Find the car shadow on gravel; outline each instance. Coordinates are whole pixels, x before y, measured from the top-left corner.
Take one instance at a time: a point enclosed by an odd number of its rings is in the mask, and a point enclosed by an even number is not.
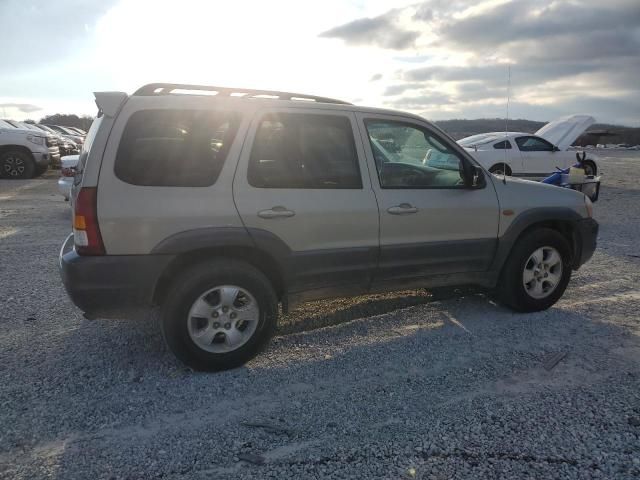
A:
[[[471,291],[463,292],[438,292],[437,297],[424,290],[412,290],[393,294],[375,295],[305,304],[282,317],[272,346],[266,353],[281,349],[289,338],[311,334],[323,328],[350,329],[350,321],[365,326],[363,331],[366,337],[377,328],[385,328],[386,322],[405,324],[408,318],[418,314],[420,318],[421,307],[427,308],[432,318],[424,325],[420,322],[399,328],[409,337],[414,329],[436,331],[445,326],[451,330],[472,337],[492,328],[519,328],[523,325],[535,330],[539,326],[547,330],[560,332],[550,336],[554,343],[567,345],[564,335],[571,325],[570,335],[575,335],[578,328],[618,328],[591,319],[586,315],[573,312],[569,309],[556,306],[546,311],[532,314],[518,314],[496,304],[481,293]],[[145,374],[151,371],[161,371],[172,376],[193,373],[190,369],[179,362],[166,347],[161,336],[157,310],[132,320],[83,320],[79,327],[70,331],[65,343],[69,348],[61,353],[61,364],[67,364],[66,356],[71,355],[76,358],[86,358],[89,363],[112,372],[122,371],[131,374]],[[250,368],[260,368],[260,355],[252,363]],[[496,345],[501,344],[501,338],[495,338]]]
[[[357,319],[383,314],[410,307],[427,304],[446,299],[477,293],[477,289],[465,288],[452,288],[433,291],[422,289],[407,290],[380,294],[366,295],[355,297],[310,302],[299,305],[286,314],[281,314],[278,321],[278,334],[284,335],[337,325]]]
[[[189,371],[188,367],[184,367],[170,352],[165,345],[160,332],[159,313],[157,309],[130,319],[98,319],[92,320],[82,319],[80,326],[70,332],[82,338],[81,342],[68,337],[68,343],[74,356],[90,359],[91,362],[109,363],[109,369],[127,369],[145,370],[158,367],[176,371]],[[389,314],[411,307],[429,304],[453,298],[462,298],[461,293],[471,294],[471,290],[450,289],[432,293],[423,289],[313,302],[302,304],[279,318],[276,337],[312,331],[378,315]]]

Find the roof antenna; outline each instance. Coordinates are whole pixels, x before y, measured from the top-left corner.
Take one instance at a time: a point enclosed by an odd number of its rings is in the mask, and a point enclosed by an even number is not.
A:
[[[510,93],[511,75],[510,64],[508,64],[508,73],[507,96],[506,108],[505,129],[505,137],[503,169],[503,184],[507,185],[506,184],[506,178],[507,174],[506,173],[507,151],[506,147],[509,141],[508,138],[508,125],[509,113]]]

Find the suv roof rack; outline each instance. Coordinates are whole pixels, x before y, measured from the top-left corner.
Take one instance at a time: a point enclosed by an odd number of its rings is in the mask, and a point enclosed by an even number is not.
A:
[[[168,95],[173,94],[202,92],[201,95],[208,95],[243,98],[263,98],[272,99],[291,100],[314,101],[320,103],[326,103],[351,105],[351,103],[331,98],[288,92],[234,88],[200,85],[161,83],[151,83],[140,88],[132,95],[137,96]]]

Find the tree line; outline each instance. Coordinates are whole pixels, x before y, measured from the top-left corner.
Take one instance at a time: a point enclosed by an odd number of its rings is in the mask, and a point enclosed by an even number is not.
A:
[[[26,120],[25,123],[36,123],[57,125],[64,126],[76,127],[86,131],[88,131],[93,121],[93,117],[89,116],[80,116],[73,114],[52,114],[41,118],[39,122],[32,120]]]

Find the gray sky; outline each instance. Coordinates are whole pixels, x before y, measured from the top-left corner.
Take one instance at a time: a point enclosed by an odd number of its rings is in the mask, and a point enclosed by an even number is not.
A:
[[[422,2],[375,0],[325,0],[314,4],[291,0],[266,2],[185,0],[176,1],[142,0],[0,0],[0,24],[4,40],[0,55],[0,115],[19,119],[36,118],[52,113],[95,114],[91,91],[102,90],[133,91],[144,83],[167,81],[288,90],[341,98],[361,104],[409,110],[432,119],[498,117],[505,116],[507,73],[511,68],[511,117],[547,120],[570,113],[592,113],[598,121],[640,126],[640,4],[639,0],[501,1],[434,0]]]

